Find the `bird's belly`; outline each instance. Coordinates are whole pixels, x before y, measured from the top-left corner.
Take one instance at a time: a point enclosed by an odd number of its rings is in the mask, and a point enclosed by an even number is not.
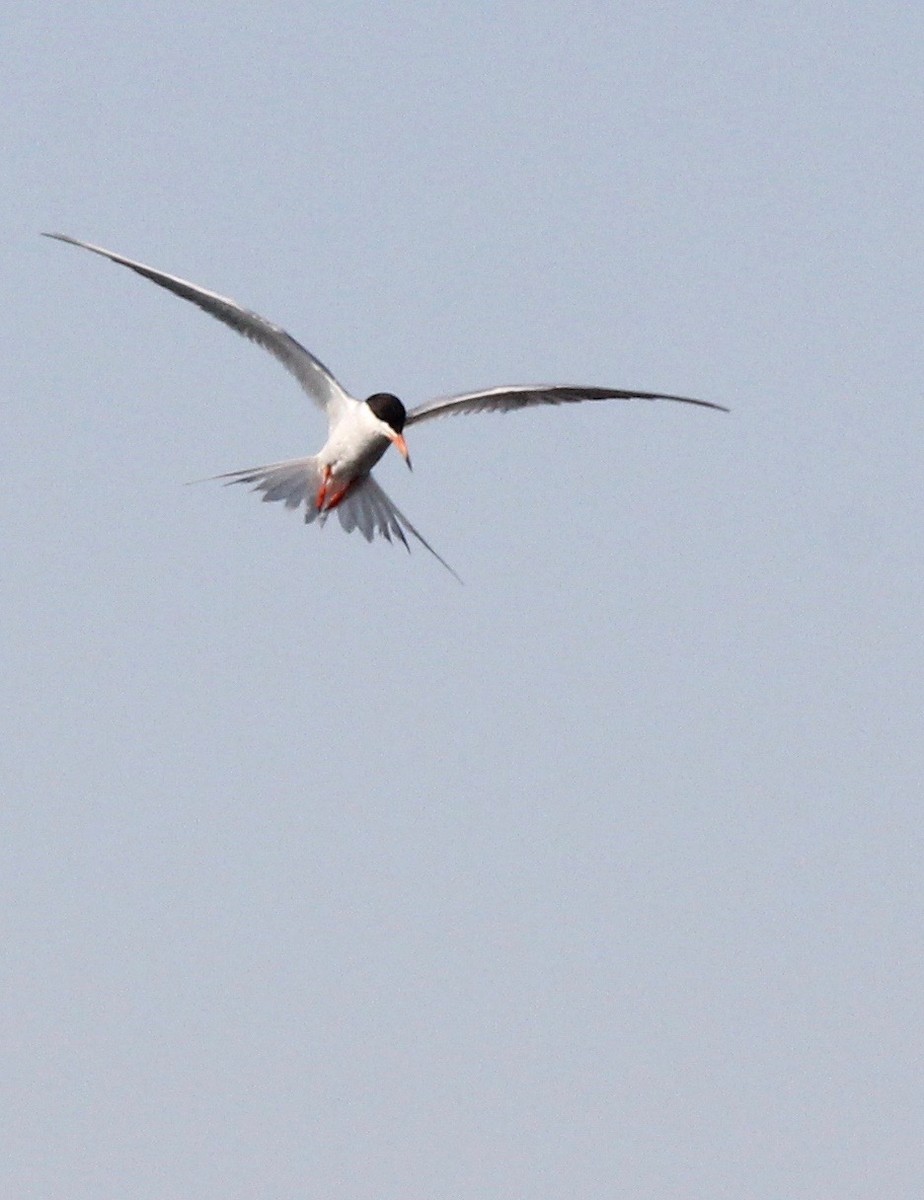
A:
[[[345,483],[361,475],[368,474],[384,454],[390,444],[388,438],[377,436],[364,440],[359,446],[354,442],[346,441],[342,443],[331,441],[326,445],[318,456],[322,466],[329,466],[334,479]]]

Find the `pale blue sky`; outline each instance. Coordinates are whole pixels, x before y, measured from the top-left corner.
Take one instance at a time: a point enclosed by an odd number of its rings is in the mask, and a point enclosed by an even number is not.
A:
[[[924,1192],[922,719],[924,699],[922,252],[924,12],[911,4],[430,4],[213,5],[38,3],[6,15],[0,56],[6,327],[0,431],[5,453],[0,944],[5,990],[1,1194],[19,1199],[566,1200],[603,1197],[756,1200],[915,1200]],[[594,383],[687,393],[731,405],[731,416],[673,405],[617,404],[435,422],[409,432],[414,475],[392,454],[378,475],[397,503],[467,581],[462,589],[428,556],[313,527],[244,493],[185,480],[316,450],[324,424],[279,365],[191,307],[98,258],[37,237],[40,229],[64,230],[230,295],[287,327],[359,394],[389,388],[413,405],[431,395],[518,381]]]

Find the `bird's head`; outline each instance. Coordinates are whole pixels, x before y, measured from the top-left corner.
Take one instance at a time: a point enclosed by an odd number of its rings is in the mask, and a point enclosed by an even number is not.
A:
[[[364,402],[377,419],[386,427],[383,431],[396,447],[404,458],[410,469],[411,461],[405,440],[402,433],[406,419],[406,408],[398,397],[390,393],[375,393]]]

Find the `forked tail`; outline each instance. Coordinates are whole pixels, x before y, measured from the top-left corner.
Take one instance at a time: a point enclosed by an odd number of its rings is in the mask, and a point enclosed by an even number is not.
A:
[[[370,543],[375,536],[400,541],[409,552],[408,533],[426,549],[462,584],[461,577],[434,549],[395,505],[370,475],[358,477],[334,509],[318,509],[316,500],[322,481],[322,472],[316,457],[312,456],[223,474],[212,478],[231,484],[253,484],[253,490],[262,492],[264,502],[282,501],[288,509],[296,509],[304,503],[306,524],[318,521],[323,527],[332,511],[336,511],[342,528],[348,533],[357,528]]]

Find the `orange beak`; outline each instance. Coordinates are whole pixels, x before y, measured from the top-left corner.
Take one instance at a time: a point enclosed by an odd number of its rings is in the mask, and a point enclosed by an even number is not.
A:
[[[391,433],[391,440],[407,463],[409,469],[413,469],[408,449],[403,435],[395,433]]]

